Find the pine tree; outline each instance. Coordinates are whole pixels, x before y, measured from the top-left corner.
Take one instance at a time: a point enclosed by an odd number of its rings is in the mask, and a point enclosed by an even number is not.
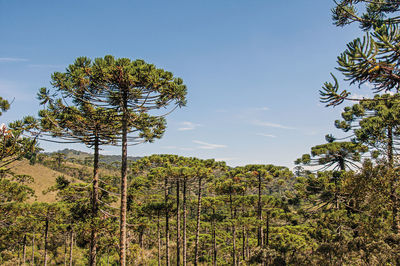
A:
[[[92,193],[92,221],[90,251],[90,265],[96,265],[97,234],[96,219],[98,219],[99,205],[98,201],[99,189],[99,150],[101,145],[110,144],[116,142],[115,121],[115,112],[99,107],[92,105],[90,96],[82,99],[80,93],[83,91],[94,90],[98,89],[96,83],[92,82],[94,78],[91,71],[92,63],[87,57],[80,57],[71,65],[67,69],[65,73],[56,72],[52,76],[52,84],[54,88],[53,92],[45,88],[41,88],[38,94],[39,99],[44,108],[39,113],[41,120],[41,127],[45,134],[54,137],[62,138],[61,143],[83,143],[87,146],[94,149],[93,162]],[[56,158],[59,169],[61,166],[62,154],[59,154]],[[57,142],[59,141],[47,140]]]
[[[117,133],[121,138],[120,143],[122,147],[121,178],[120,247],[120,262],[121,266],[126,266],[126,243],[127,185],[127,151],[128,143],[136,144],[154,140],[161,137],[165,129],[165,120],[163,115],[150,115],[150,111],[168,107],[170,105],[177,107],[185,106],[186,100],[186,88],[181,78],[174,78],[172,73],[158,68],[141,60],[132,61],[126,58],[116,59],[110,55],[103,58],[98,58],[94,61],[93,70],[93,74],[96,78],[93,82],[97,84],[95,89],[82,90],[81,95],[82,99],[91,99],[108,109],[117,113],[118,117]]]

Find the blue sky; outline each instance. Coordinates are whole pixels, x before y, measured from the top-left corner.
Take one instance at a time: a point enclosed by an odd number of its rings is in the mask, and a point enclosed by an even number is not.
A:
[[[11,109],[0,118],[0,122],[9,122],[27,115],[36,115],[40,107],[35,95],[40,87],[49,87],[51,73],[63,70],[79,56],[94,58],[110,54],[118,57],[139,58],[172,72],[183,79],[188,88],[188,105],[167,117],[168,127],[163,138],[154,143],[129,147],[129,155],[136,156],[167,153],[223,160],[232,166],[254,163],[270,163],[292,167],[295,159],[309,151],[313,145],[323,143],[325,134],[343,135],[333,125],[344,106],[329,109],[319,103],[318,91],[324,82],[330,80],[330,72],[335,73],[336,58],[348,42],[362,34],[356,26],[338,28],[332,25],[330,9],[335,5],[332,0],[240,1],[236,0],[168,1],[74,1],[14,1],[0,0],[0,96],[13,101]],[[59,145],[41,143],[42,147],[49,151],[67,148],[73,148],[88,151],[84,146]],[[120,154],[119,148],[104,147],[103,154]],[[368,94],[368,88],[354,90],[358,94]]]

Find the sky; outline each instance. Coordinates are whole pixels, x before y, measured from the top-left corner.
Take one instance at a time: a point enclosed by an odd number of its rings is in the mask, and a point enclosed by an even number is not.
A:
[[[290,0],[276,1],[254,0],[141,1],[115,0],[56,1],[0,0],[0,96],[12,102],[11,109],[0,117],[0,123],[7,123],[28,115],[37,116],[40,105],[35,95],[41,87],[51,88],[51,74],[57,71],[61,72],[79,56],[93,58],[111,55],[133,59],[143,59],[182,78],[188,89],[187,106],[177,110],[167,117],[168,126],[163,138],[154,142],[129,147],[128,154],[132,156],[142,156],[154,154],[175,154],[206,159],[224,160],[231,166],[250,164],[272,164],[293,167],[294,160],[310,150],[312,146],[326,142],[324,136],[329,133],[339,137],[344,134],[333,126],[345,105],[327,108],[319,102],[318,91],[326,81],[331,81],[330,73],[337,75],[344,89],[348,85],[335,69],[337,56],[345,50],[347,43],[363,34],[356,25],[340,28],[333,25],[330,11],[334,4],[332,0]],[[67,148],[91,151],[83,145],[66,145],[41,142],[40,146],[49,152]],[[105,146],[101,152],[105,154],[120,154],[120,148]],[[355,95],[368,95],[369,88],[351,88]]]

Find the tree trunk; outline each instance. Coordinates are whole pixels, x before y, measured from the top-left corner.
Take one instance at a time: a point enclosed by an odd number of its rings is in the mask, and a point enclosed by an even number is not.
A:
[[[168,198],[168,178],[169,177],[165,176],[165,188],[164,186],[165,192],[165,209],[166,223],[165,227],[166,233],[166,266],[168,266],[170,265],[169,256],[169,217]]]
[[[144,239],[143,241],[144,233],[144,228],[142,228],[144,227],[140,228],[139,235],[139,247],[142,249],[144,249]]]
[[[33,233],[32,244],[32,254],[31,265],[35,265],[35,259],[34,255],[35,249],[35,236]]]
[[[176,242],[177,248],[176,253],[177,251],[177,265],[179,266],[180,264],[180,185],[179,176],[176,182],[177,189],[176,187],[177,196],[176,194],[177,199],[176,203],[177,213],[177,238]]]
[[[50,218],[46,217],[45,226],[44,244],[44,266],[47,266],[47,249],[48,235],[49,219]]]
[[[187,262],[187,249],[186,230],[186,211],[187,213],[186,206],[186,200],[187,194],[186,196],[187,182],[187,178],[188,177],[184,176],[183,185],[183,266],[186,266]]]
[[[258,224],[258,247],[263,247],[264,245],[263,240],[263,236],[262,221],[262,204],[261,200],[262,190],[262,180],[261,173],[258,173],[258,205],[257,210]]]
[[[246,244],[245,239],[246,241],[245,234],[245,226],[243,226],[242,229],[242,260],[245,261],[246,259],[246,252],[245,254],[246,248]]]
[[[67,252],[68,238],[66,234],[65,238],[64,253],[64,266],[68,265],[67,264]]]
[[[72,229],[71,228],[70,235],[70,247],[69,262],[69,266],[72,266],[73,264],[73,248],[74,238]]]
[[[157,230],[158,246],[158,266],[161,266],[161,244],[160,227],[160,211],[158,211],[157,214]]]
[[[194,265],[197,266],[198,264],[199,252],[198,247],[199,249],[199,241],[200,223],[201,206],[201,202],[202,194],[201,190],[202,182],[201,184],[202,178],[203,177],[199,176],[198,191],[197,218],[196,236],[195,243],[195,260]]]
[[[269,239],[270,223],[269,225],[270,221],[270,214],[268,211],[267,213],[266,216],[267,214],[266,229],[266,245],[269,246]]]
[[[22,265],[25,265],[26,259],[26,242],[27,238],[25,233],[23,240],[23,252],[22,261]]]
[[[247,251],[246,249],[247,253],[247,257],[249,258],[250,257],[250,253],[249,238],[249,230],[246,230],[246,243]]]
[[[232,192],[230,192],[229,197],[230,202],[231,220],[232,226],[231,224],[232,240],[233,245],[232,250],[232,258],[233,262],[232,265],[235,266],[236,266],[236,228],[234,222],[235,217],[233,209],[233,207]]]
[[[123,88],[122,102],[123,100],[122,113],[122,149],[121,172],[121,190],[120,219],[120,266],[126,266],[126,225],[127,203],[127,142],[128,120],[128,108],[127,104],[128,98],[128,88]]]
[[[233,265],[236,266],[236,226],[234,225],[232,225],[232,229],[233,243],[232,257],[233,259]]]
[[[397,206],[396,185],[396,178],[397,180],[396,174],[392,172],[392,176],[390,184],[391,189],[390,187],[391,193],[390,197],[392,204],[392,230],[395,234],[396,233],[398,232],[397,219],[398,211]],[[393,169],[394,162],[393,151],[394,148],[393,143],[393,134],[392,127],[388,126],[388,145],[387,150],[388,164],[390,169]]]
[[[96,220],[98,216],[98,205],[99,183],[98,169],[99,153],[99,139],[96,134],[94,145],[94,161],[93,165],[92,196],[92,213],[91,234],[90,245],[89,264],[92,266],[96,266],[97,248],[97,231],[96,224],[97,224]]]
[[[213,255],[212,253],[213,261],[213,265],[216,266],[217,264],[217,258],[216,241],[216,237],[215,220],[215,210],[213,207],[213,212],[212,229],[213,246]]]

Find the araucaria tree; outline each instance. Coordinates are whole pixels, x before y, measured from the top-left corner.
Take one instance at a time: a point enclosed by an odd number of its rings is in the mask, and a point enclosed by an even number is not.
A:
[[[156,67],[141,60],[131,60],[127,58],[116,59],[112,56],[94,59],[93,64],[82,67],[82,71],[88,72],[94,78],[89,81],[94,85],[78,91],[68,91],[78,96],[82,100],[115,112],[115,134],[121,137],[118,142],[122,147],[121,178],[120,235],[120,265],[126,265],[126,230],[127,196],[127,149],[128,143],[135,144],[152,141],[156,138],[160,138],[165,130],[165,121],[164,116],[171,111],[186,104],[186,88],[181,78],[175,78],[172,73]],[[171,110],[161,113],[156,111],[150,114],[151,111],[169,107],[172,106]]]
[[[47,140],[49,141],[65,143],[83,143],[87,146],[94,149],[93,164],[92,193],[91,199],[92,211],[91,233],[89,261],[90,265],[96,265],[97,249],[97,229],[96,227],[99,209],[98,205],[99,185],[99,150],[101,145],[108,144],[112,144],[116,142],[116,134],[115,130],[116,124],[116,113],[112,110],[108,110],[104,108],[93,105],[88,97],[84,98],[82,94],[87,91],[92,91],[96,89],[97,83],[91,82],[94,78],[90,72],[91,60],[85,57],[80,57],[71,65],[67,69],[65,73],[56,72],[52,76],[52,84],[55,90],[51,91],[45,88],[41,88],[38,94],[39,99],[44,108],[39,113],[41,120],[42,135],[61,138],[62,140]]]

